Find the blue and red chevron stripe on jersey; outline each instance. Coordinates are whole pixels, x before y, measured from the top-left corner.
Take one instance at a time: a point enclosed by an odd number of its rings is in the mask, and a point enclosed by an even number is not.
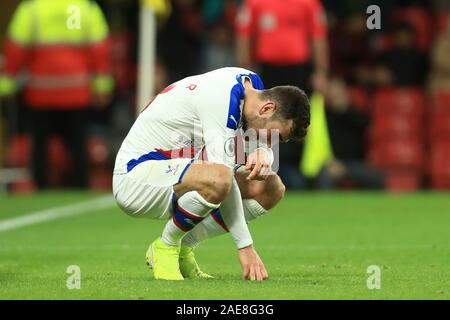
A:
[[[264,90],[264,85],[261,78],[255,73],[249,73],[247,74],[238,74],[236,77],[237,82],[231,90],[230,95],[229,109],[227,121],[227,127],[234,130],[238,129],[241,118],[241,112],[240,105],[241,101],[245,96],[245,89],[242,83],[241,78],[246,77],[250,78],[253,88],[260,90]]]
[[[195,157],[195,156],[202,148],[188,147],[177,149],[168,150],[157,149],[139,157],[138,159],[134,159],[130,160],[127,164],[127,172],[129,172],[135,167],[139,164],[145,161],[152,160],[166,160],[180,158],[187,158],[191,159]],[[205,150],[203,147],[202,154],[198,159],[205,159]]]
[[[154,149],[158,152],[164,155],[169,159],[182,158],[193,158],[196,154],[202,148],[188,147],[184,147],[186,148],[172,149],[173,150]]]

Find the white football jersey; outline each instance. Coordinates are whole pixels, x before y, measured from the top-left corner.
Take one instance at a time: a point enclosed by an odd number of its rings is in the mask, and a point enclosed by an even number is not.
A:
[[[262,81],[256,73],[242,68],[229,67],[216,70],[203,74],[185,78],[169,86],[153,99],[149,103],[136,120],[122,144],[117,156],[114,170],[115,174],[127,173],[140,163],[147,160],[158,160],[185,157],[191,158],[198,157],[200,151],[205,147],[208,161],[234,167],[235,163],[234,144],[234,139],[236,132],[241,126],[244,91],[244,78],[250,79],[254,88],[260,90],[264,89]]]

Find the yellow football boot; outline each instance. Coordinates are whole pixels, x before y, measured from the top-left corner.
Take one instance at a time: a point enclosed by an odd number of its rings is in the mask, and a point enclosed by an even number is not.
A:
[[[186,278],[192,278],[211,279],[215,277],[201,271],[196,261],[193,248],[186,246],[181,246],[179,258],[179,263],[181,274]]]
[[[180,246],[171,246],[164,243],[158,238],[150,245],[147,251],[146,256],[146,261],[148,266],[153,270],[155,279],[172,280],[182,280],[184,279],[180,271],[179,262],[180,250]]]

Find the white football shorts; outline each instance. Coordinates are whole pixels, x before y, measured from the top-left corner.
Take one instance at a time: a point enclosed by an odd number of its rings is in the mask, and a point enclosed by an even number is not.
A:
[[[173,186],[181,182],[183,176],[194,159],[186,158],[174,158],[176,159],[158,160],[148,160],[140,163],[127,173],[113,175],[113,194],[120,208],[129,215],[136,217],[143,217],[155,219],[167,219],[173,214],[172,209],[172,203],[174,195]]]

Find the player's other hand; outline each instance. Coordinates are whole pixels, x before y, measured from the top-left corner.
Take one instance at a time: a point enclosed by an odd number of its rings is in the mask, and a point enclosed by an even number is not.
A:
[[[239,259],[243,270],[243,280],[260,281],[264,280],[268,278],[268,274],[264,265],[262,261],[252,245],[238,250]]]
[[[257,149],[249,155],[246,162],[245,169],[250,172],[246,179],[249,180],[266,180],[268,176],[271,172],[271,165],[269,157],[266,151],[261,149]]]

